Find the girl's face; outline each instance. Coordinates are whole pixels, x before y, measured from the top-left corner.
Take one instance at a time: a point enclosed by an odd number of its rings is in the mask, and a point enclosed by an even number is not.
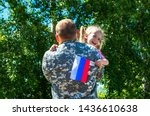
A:
[[[96,49],[98,45],[99,46],[100,45],[101,33],[99,32],[94,32],[90,33],[87,37],[87,43],[92,45],[96,47]]]

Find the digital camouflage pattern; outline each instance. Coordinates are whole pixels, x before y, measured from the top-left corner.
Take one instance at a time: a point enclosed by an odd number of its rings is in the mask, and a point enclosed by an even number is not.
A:
[[[59,45],[56,51],[52,51],[48,50],[44,55],[42,65],[42,69],[45,76],[48,81],[52,84],[51,88],[53,99],[95,99],[97,98],[96,91],[96,80],[100,78],[98,73],[100,72],[97,66],[90,66],[88,74],[88,79],[86,83],[83,83],[79,81],[72,80],[70,79],[71,71],[73,64],[75,56],[78,55],[82,57],[84,57],[90,60],[95,62],[96,60],[100,59],[100,55],[94,47],[90,45],[88,45],[74,41],[75,40],[70,40]]]

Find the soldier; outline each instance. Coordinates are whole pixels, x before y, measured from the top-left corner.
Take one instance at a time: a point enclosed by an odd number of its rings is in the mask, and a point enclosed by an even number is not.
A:
[[[72,20],[68,19],[64,19],[60,21],[59,21],[57,25],[56,26],[56,39],[59,44],[54,52],[49,50],[45,52],[42,63],[42,69],[45,76],[47,80],[51,83],[51,87],[52,95],[53,99],[95,99],[97,98],[96,91],[96,81],[98,73],[98,67],[97,67],[91,63],[94,62],[100,59],[100,56],[96,48],[90,45],[85,45],[87,44],[77,42],[76,39],[76,27]],[[84,64],[86,65],[82,71],[83,65]],[[80,73],[75,73],[78,72]]]

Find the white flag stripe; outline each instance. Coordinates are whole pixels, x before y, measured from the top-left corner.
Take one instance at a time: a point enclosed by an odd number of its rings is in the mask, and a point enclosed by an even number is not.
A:
[[[80,56],[76,56],[74,61],[72,69],[70,78],[74,80],[76,79],[76,76],[78,69],[81,58]]]

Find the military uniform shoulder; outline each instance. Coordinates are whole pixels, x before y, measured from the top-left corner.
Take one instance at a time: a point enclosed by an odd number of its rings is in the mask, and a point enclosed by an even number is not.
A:
[[[76,44],[80,45],[78,46],[83,46],[88,49],[90,49],[96,51],[98,50],[93,46],[92,45],[79,42],[76,42]]]
[[[50,50],[48,50],[44,53],[46,54],[50,54]]]
[[[50,54],[50,50],[48,50],[44,53],[44,57],[45,57]]]
[[[89,44],[87,44],[88,47],[94,50],[98,51],[95,47]]]
[[[43,58],[46,59],[54,59],[55,54],[56,56],[56,51],[53,51],[47,50],[44,54]]]

